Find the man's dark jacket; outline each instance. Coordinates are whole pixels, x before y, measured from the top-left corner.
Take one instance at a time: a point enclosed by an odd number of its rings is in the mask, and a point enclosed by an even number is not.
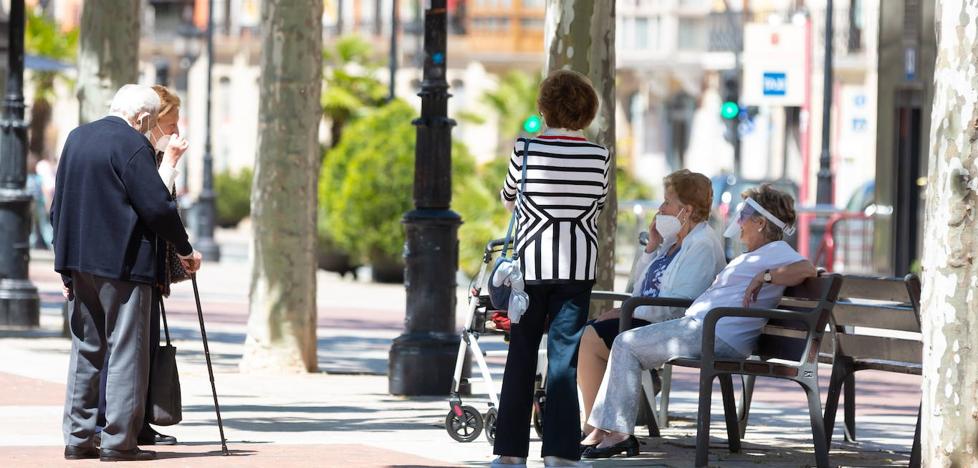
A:
[[[186,256],[193,252],[176,206],[158,173],[155,152],[147,138],[119,117],[110,116],[78,127],[68,135],[58,167],[51,217],[54,232],[55,268],[69,285],[72,270],[108,278],[156,285],[157,279],[157,236],[173,244],[178,254]]]

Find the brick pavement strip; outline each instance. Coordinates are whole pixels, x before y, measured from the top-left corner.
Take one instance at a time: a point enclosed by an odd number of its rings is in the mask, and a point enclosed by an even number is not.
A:
[[[334,373],[290,375],[255,375],[236,372],[243,345],[248,268],[241,264],[206,265],[202,280],[205,308],[233,319],[207,321],[228,445],[238,456],[221,458],[210,390],[194,313],[175,312],[172,325],[178,352],[184,403],[184,423],[165,430],[186,445],[157,448],[164,459],[152,464],[191,466],[483,466],[491,460],[491,448],[483,437],[469,444],[455,443],[447,435],[442,424],[448,408],[444,397],[404,398],[387,395],[386,352],[390,340],[401,331],[393,326],[399,319],[404,287],[347,281],[320,272],[319,305],[328,312],[329,325],[319,329],[321,367]],[[32,262],[31,275],[44,296],[43,330],[26,333],[0,331],[0,441],[0,466],[83,466],[95,462],[63,462],[60,429],[65,376],[70,342],[57,336],[60,325],[59,281],[44,258]],[[810,429],[802,392],[788,384],[760,381],[742,454],[726,452],[719,395],[714,398],[711,462],[724,466],[803,466],[813,463]],[[868,373],[859,374],[858,413],[860,444],[839,443],[839,430],[831,453],[833,464],[891,466],[906,465],[919,391],[919,378]],[[677,369],[671,411],[674,421],[661,439],[643,439],[643,453],[639,458],[599,461],[593,466],[692,466],[695,427],[692,418],[696,411],[695,373]],[[540,440],[532,438],[530,466],[540,466]],[[183,309],[189,295],[177,288],[173,300],[176,309]],[[466,400],[481,411],[487,407],[484,393]],[[492,367],[498,386],[500,366]],[[485,346],[503,346],[485,339]]]

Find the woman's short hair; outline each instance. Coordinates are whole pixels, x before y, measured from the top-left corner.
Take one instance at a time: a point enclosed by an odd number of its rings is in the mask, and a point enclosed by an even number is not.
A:
[[[131,119],[144,112],[148,113],[154,117],[158,117],[160,106],[160,99],[157,93],[149,86],[133,84],[125,84],[115,94],[111,102],[109,112],[115,114],[119,114],[123,116],[127,119]]]
[[[586,128],[594,118],[597,112],[599,104],[597,95],[589,79],[585,76],[577,72],[569,70],[558,70],[549,74],[541,84],[537,104],[538,109],[542,114],[547,125],[554,128],[564,128],[572,130],[578,130]]]
[[[180,109],[181,101],[179,97],[170,91],[167,87],[160,85],[153,85],[152,89],[156,92],[159,97],[161,104],[159,111],[159,118],[162,118],[172,112]]]
[[[764,184],[746,190],[740,195],[744,198],[751,198],[769,212],[783,222],[788,226],[793,226],[796,222],[796,213],[794,207],[794,200],[792,196],[776,189],[770,184]],[[760,213],[754,216],[767,220],[763,233],[765,238],[771,241],[782,240],[784,236],[784,231],[779,227],[765,218]]]
[[[705,175],[683,169],[672,173],[664,178],[664,185],[666,190],[671,191],[679,198],[680,202],[693,207],[690,218],[693,222],[697,223],[708,220],[712,204],[713,193],[711,181]]]

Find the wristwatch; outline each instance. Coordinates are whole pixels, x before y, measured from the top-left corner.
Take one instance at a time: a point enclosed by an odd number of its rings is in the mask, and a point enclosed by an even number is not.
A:
[[[766,270],[763,275],[763,279],[764,283],[770,283],[774,280],[773,279],[770,269]]]

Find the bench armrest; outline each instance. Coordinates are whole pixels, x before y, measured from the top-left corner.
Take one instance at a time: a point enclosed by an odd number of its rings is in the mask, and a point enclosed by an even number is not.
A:
[[[630,294],[610,291],[591,291],[591,300],[601,300],[620,301],[624,302],[632,297]]]
[[[803,323],[807,329],[805,349],[801,357],[803,363],[812,359],[809,357],[812,345],[812,338],[816,331],[818,317],[815,313],[778,309],[727,307],[718,307],[709,311],[704,318],[701,357],[702,362],[712,362],[716,359],[715,354],[716,328],[717,322],[723,317],[750,317],[785,320]],[[817,352],[814,359],[817,359]]]
[[[628,298],[622,305],[620,313],[620,324],[619,331],[623,332],[632,328],[632,323],[634,312],[638,307],[645,306],[651,306],[672,307],[686,309],[692,305],[693,300],[684,298],[656,297],[650,297],[638,296]]]

